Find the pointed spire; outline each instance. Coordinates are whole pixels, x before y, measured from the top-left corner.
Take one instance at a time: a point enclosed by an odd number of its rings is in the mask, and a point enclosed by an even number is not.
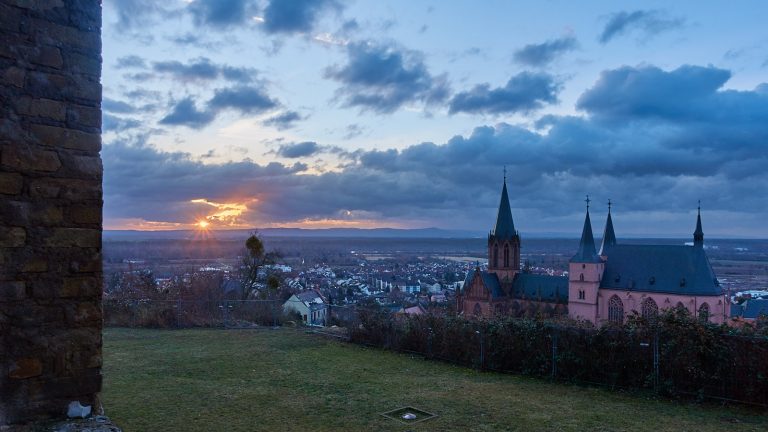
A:
[[[612,220],[611,211],[612,203],[610,199],[608,201],[608,214],[601,245],[599,255],[602,256],[606,256],[608,251],[612,246],[616,245],[616,239],[613,225]]]
[[[694,246],[703,247],[704,236],[702,227],[701,218],[701,210],[700,199],[698,205],[698,210],[696,228],[694,234]]]
[[[510,206],[506,183],[506,167],[505,169],[503,187],[498,211],[496,224],[491,234],[492,235],[499,239],[512,239],[516,234]]]
[[[585,220],[579,248],[576,255],[571,258],[570,262],[577,262],[586,263],[601,262],[601,260],[596,253],[594,240],[589,213],[589,206],[590,200],[587,194],[587,208]]]

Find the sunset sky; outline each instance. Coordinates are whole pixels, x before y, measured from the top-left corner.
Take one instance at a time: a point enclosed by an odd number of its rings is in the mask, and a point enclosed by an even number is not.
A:
[[[592,213],[596,231],[601,232],[608,198],[612,198],[617,235],[689,235],[694,228],[697,199],[702,202],[706,236],[768,237],[768,3],[763,1],[717,2],[513,1],[175,0],[104,0],[103,51],[104,228],[108,229],[183,229],[205,220],[212,228],[291,227],[434,227],[484,232],[492,227],[505,164],[515,224],[524,236],[545,233],[580,234],[586,193],[594,199]]]

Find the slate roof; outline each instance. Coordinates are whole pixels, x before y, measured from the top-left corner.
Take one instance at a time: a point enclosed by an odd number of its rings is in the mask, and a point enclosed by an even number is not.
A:
[[[606,223],[603,235],[600,250],[598,255],[602,256],[607,255],[607,251],[617,243],[611,216],[610,209],[609,210]]]
[[[567,302],[568,298],[568,278],[564,277],[522,273],[518,273],[515,277],[512,283],[511,292],[514,298],[539,299],[539,296],[542,301],[558,302]],[[480,274],[484,284],[491,292],[492,298],[497,299],[507,296],[496,274],[482,270]],[[464,290],[468,288],[475,274],[475,270],[470,270],[467,275],[464,286]]]
[[[515,276],[512,286],[512,291],[515,298],[520,298],[533,299],[552,302],[567,302],[568,298],[568,277],[562,276],[554,276],[534,274],[520,273]]]
[[[309,290],[296,294],[297,298],[301,301],[306,303],[313,302],[317,299],[318,299],[319,297],[322,302],[322,298],[317,292],[317,291],[312,290]]]
[[[731,316],[735,317],[739,316],[746,319],[756,319],[762,314],[768,315],[768,299],[750,299],[741,305],[733,304],[731,306]]]
[[[492,298],[497,298],[504,297],[505,294],[502,288],[499,280],[496,274],[481,270],[480,273],[483,283],[486,287],[491,292]],[[471,269],[467,274],[464,285],[462,291],[465,291],[470,285],[474,277],[476,269]]]
[[[501,240],[512,239],[516,234],[507,192],[506,181],[504,181],[501,198],[498,211],[496,223],[491,235]]]
[[[581,238],[579,248],[576,254],[571,258],[570,262],[583,263],[597,263],[602,261],[595,251],[595,244],[590,220],[589,211],[587,210]]]
[[[722,295],[723,290],[716,278],[704,250],[699,247],[671,245],[626,245],[620,244],[612,247],[608,252],[606,265],[601,284],[601,288],[689,295],[709,296]]]

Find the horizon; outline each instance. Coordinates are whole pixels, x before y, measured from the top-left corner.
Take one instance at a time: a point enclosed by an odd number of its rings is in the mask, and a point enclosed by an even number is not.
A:
[[[766,141],[768,136],[768,58],[762,20],[768,5],[760,1],[741,2],[737,8],[690,1],[678,2],[543,3],[389,2],[384,4],[345,0],[321,0],[291,3],[262,0],[152,2],[135,0],[103,3],[103,95],[104,228],[142,230],[264,228],[382,228],[486,231],[493,223],[505,171],[515,223],[533,233],[580,231],[586,194],[594,198],[595,219],[604,217],[609,198],[621,215],[618,230],[632,236],[678,236],[693,229],[697,202],[701,199],[706,237],[768,238],[764,215],[768,210]]]

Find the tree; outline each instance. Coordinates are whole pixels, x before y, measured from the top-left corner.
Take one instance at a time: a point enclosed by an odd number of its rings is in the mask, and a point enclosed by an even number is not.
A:
[[[275,251],[266,252],[263,241],[255,230],[248,238],[245,243],[246,252],[243,255],[243,261],[241,269],[241,280],[242,284],[241,299],[245,300],[251,297],[252,293],[257,287],[257,282],[260,276],[259,272],[264,266],[273,264],[280,258],[280,254]],[[268,279],[266,286],[268,290],[276,290],[279,286],[279,278],[276,283],[271,280],[272,286],[271,287]]]

